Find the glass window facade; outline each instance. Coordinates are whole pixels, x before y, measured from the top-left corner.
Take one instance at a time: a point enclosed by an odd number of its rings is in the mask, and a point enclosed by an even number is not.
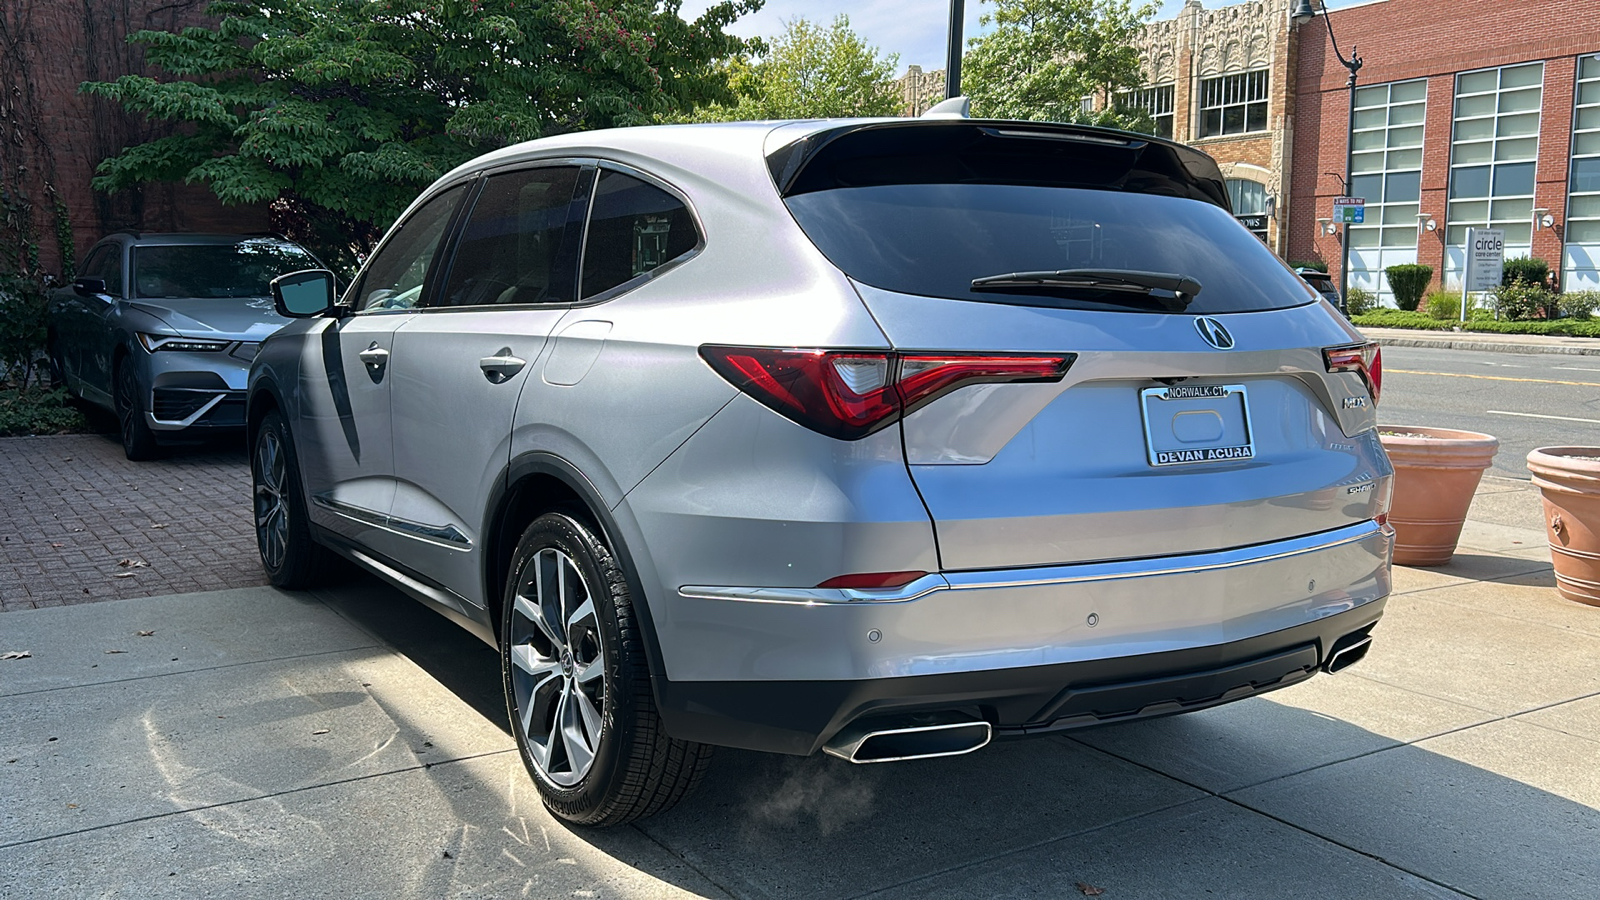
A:
[[[1246,227],[1265,243],[1268,235],[1265,225],[1265,217],[1268,213],[1267,195],[1266,186],[1260,182],[1246,179],[1228,178],[1226,184],[1235,217],[1260,217],[1261,228],[1251,227],[1255,220],[1246,223]]]
[[[1200,84],[1199,134],[1201,138],[1263,131],[1268,127],[1267,105],[1269,73],[1265,69],[1204,79]]]
[[[1170,139],[1173,135],[1175,89],[1173,84],[1155,86],[1125,93],[1121,98],[1121,102],[1126,107],[1145,111],[1154,121],[1153,133],[1157,136]]]
[[[1373,292],[1383,301],[1392,298],[1383,269],[1393,265],[1416,262],[1417,234],[1427,87],[1425,78],[1359,88],[1356,93],[1352,153],[1351,195],[1366,199],[1363,224],[1350,226],[1351,254],[1351,285]]]
[[[1542,97],[1543,62],[1459,74],[1456,78],[1446,239],[1446,281],[1461,279],[1468,226],[1504,228],[1507,258],[1529,255],[1531,247],[1531,224]]]
[[[1574,126],[1568,200],[1565,225],[1562,285],[1567,290],[1600,290],[1600,54],[1579,57],[1575,95]]]

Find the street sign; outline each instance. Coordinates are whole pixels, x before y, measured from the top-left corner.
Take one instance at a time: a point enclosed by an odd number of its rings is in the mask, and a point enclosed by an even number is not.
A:
[[[1240,215],[1235,217],[1246,229],[1253,231],[1263,231],[1267,229],[1268,225],[1268,217],[1265,215]]]
[[[1473,292],[1491,290],[1501,284],[1503,275],[1504,241],[1505,234],[1504,229],[1468,228],[1466,258],[1466,291]]]
[[[1364,212],[1365,198],[1341,196],[1334,198],[1333,217],[1334,223],[1359,224],[1364,224]]]

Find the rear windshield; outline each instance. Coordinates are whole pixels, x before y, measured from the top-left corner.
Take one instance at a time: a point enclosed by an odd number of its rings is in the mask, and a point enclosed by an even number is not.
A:
[[[133,256],[135,297],[149,299],[262,297],[270,295],[270,282],[279,275],[294,271],[319,267],[319,262],[297,245],[272,238],[249,239],[235,244],[179,245],[135,247]]]
[[[1202,285],[1184,312],[1197,315],[1277,309],[1314,302],[1308,286],[1233,218],[1219,189],[1214,162],[1186,148],[1128,140],[1127,147],[1052,137],[1011,138],[1011,132],[987,125],[968,125],[964,132],[898,128],[893,135],[849,135],[818,150],[804,163],[771,160],[787,205],[804,232],[835,265],[857,281],[889,291],[989,303],[1160,313],[1163,307],[1121,291],[1027,289],[973,290],[972,280],[1012,273],[1068,270],[1159,272],[1187,276]]]

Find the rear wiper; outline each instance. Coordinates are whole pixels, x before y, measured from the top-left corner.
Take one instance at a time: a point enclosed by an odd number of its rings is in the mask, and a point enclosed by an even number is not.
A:
[[[1196,279],[1184,275],[1134,270],[1067,269],[1014,272],[973,279],[970,287],[976,291],[1029,290],[1081,290],[1131,293],[1159,301],[1164,308],[1175,311],[1184,309],[1203,287]]]

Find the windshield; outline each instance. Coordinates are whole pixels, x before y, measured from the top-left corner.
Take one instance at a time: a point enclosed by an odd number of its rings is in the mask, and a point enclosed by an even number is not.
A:
[[[135,297],[146,299],[263,297],[270,295],[269,283],[279,275],[294,271],[320,267],[316,259],[297,245],[274,238],[253,238],[234,244],[184,245],[135,247],[133,255]]]
[[[1001,292],[974,290],[973,280],[1009,273],[1075,269],[1131,270],[1182,275],[1203,286],[1184,312],[1197,315],[1277,309],[1311,302],[1309,288],[1221,206],[1195,199],[1120,191],[1012,184],[922,183],[833,188],[789,196],[785,202],[806,234],[830,260],[852,278],[881,289],[917,295],[1003,304],[1146,312],[1164,312],[1160,305],[1129,306],[1123,297],[1087,290],[1011,289]]]

